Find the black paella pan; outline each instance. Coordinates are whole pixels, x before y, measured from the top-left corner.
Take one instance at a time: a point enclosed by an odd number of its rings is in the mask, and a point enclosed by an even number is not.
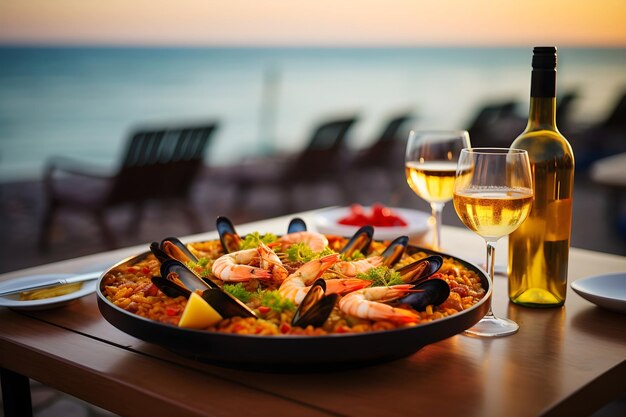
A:
[[[334,334],[321,336],[303,336],[287,335],[265,336],[229,334],[182,328],[141,317],[116,306],[105,297],[102,291],[103,279],[110,271],[121,266],[131,266],[147,257],[150,252],[146,252],[119,262],[102,275],[97,285],[97,299],[99,310],[106,320],[119,329],[142,340],[159,345],[184,356],[198,360],[233,367],[260,370],[294,370],[296,364],[299,371],[308,370],[333,369],[362,366],[397,359],[411,355],[426,345],[451,337],[474,325],[487,313],[492,295],[492,288],[486,273],[476,265],[450,255],[415,246],[408,245],[407,253],[423,252],[453,258],[478,275],[486,295],[475,305],[451,316],[410,327],[363,333]]]

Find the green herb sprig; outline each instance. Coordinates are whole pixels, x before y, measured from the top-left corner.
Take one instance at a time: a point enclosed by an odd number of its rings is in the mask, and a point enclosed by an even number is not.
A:
[[[372,281],[372,286],[389,286],[396,285],[404,283],[400,274],[396,271],[385,266],[381,266],[372,268],[366,272],[357,274],[357,278],[363,279],[367,280]]]
[[[334,253],[330,248],[326,247],[322,251],[318,252],[314,252],[307,244],[303,242],[299,242],[288,247],[285,251],[289,260],[293,262],[306,262],[326,256]]]
[[[246,303],[252,298],[253,294],[245,289],[242,283],[238,283],[236,284],[226,284],[223,286],[223,290],[229,293],[244,303]]]
[[[271,233],[267,233],[262,235],[258,232],[252,232],[254,233],[247,234],[240,244],[240,250],[257,248],[260,244],[260,242],[267,244],[277,241],[277,236]]]
[[[277,290],[259,290],[258,294],[260,298],[261,305],[268,307],[274,311],[280,313],[284,311],[291,311],[295,310],[295,304],[291,300],[284,298],[279,294]]]

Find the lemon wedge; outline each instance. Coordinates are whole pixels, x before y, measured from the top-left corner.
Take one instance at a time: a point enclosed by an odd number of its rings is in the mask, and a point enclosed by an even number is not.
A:
[[[212,325],[221,320],[222,320],[222,316],[199,295],[195,293],[192,293],[183,312],[178,325],[180,327],[196,329],[203,329]]]

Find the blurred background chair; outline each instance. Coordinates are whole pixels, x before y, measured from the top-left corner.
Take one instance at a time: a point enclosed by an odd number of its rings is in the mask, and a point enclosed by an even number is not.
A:
[[[568,136],[573,148],[576,160],[576,167],[577,171],[585,171],[590,168],[595,161],[617,154],[626,152],[626,88],[620,94],[606,117],[597,123],[573,134]]]
[[[382,196],[389,196],[396,192],[398,188],[406,185],[404,169],[404,155],[409,132],[409,123],[415,120],[414,114],[407,111],[392,115],[385,123],[380,133],[369,146],[357,152],[353,157],[350,164],[349,182],[353,186],[349,187],[350,194],[350,201],[370,204],[380,200]]]
[[[107,210],[113,207],[125,205],[133,210],[127,233],[138,233],[145,203],[152,200],[180,202],[179,206],[188,220],[193,232],[201,230],[202,224],[190,201],[190,191],[193,183],[204,164],[204,153],[218,124],[214,123],[204,126],[138,131],[132,135],[127,145],[120,167],[114,175],[106,176],[96,172],[93,167],[65,158],[52,158],[48,162],[44,176],[46,203],[40,230],[39,243],[40,249],[45,249],[49,246],[50,232],[54,218],[59,209],[87,212],[93,216],[99,227],[106,245],[111,248],[116,246],[115,233],[110,229],[105,216]]]
[[[474,118],[469,124],[467,128],[470,135],[470,140],[473,147],[509,147],[513,141],[524,129],[528,119],[517,114],[518,103],[514,100],[506,100],[486,103],[476,112]]]
[[[357,120],[356,115],[323,121],[315,128],[307,145],[304,149],[295,155],[290,155],[285,158],[273,158],[257,160],[246,164],[240,165],[223,176],[223,181],[227,182],[234,186],[234,200],[232,204],[235,209],[241,209],[246,207],[253,193],[271,189],[278,192],[281,196],[279,211],[284,213],[291,212],[299,208],[295,197],[296,187],[307,186],[307,193],[311,194],[315,192],[316,186],[323,184],[330,185],[342,192],[344,184],[342,178],[347,168],[348,152],[346,146],[346,138],[351,128]],[[315,197],[309,195],[313,202]]]

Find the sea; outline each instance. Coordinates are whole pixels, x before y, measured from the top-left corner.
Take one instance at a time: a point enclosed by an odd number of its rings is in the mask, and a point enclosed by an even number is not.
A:
[[[483,105],[504,100],[517,100],[522,114],[527,114],[532,48],[179,48],[99,47],[0,47],[0,182],[40,179],[47,159],[58,156],[73,158],[114,172],[130,133],[142,127],[180,126],[216,121],[220,124],[206,156],[206,164],[219,165],[233,164],[247,158],[279,152],[296,152],[306,144],[313,128],[323,120],[344,115],[357,115],[359,120],[349,138],[351,148],[364,147],[374,140],[389,118],[400,112],[411,111],[414,116],[411,127],[419,129],[466,128]],[[575,91],[579,95],[571,117],[581,125],[592,124],[602,119],[626,90],[626,49],[588,49],[559,47],[558,94]]]

